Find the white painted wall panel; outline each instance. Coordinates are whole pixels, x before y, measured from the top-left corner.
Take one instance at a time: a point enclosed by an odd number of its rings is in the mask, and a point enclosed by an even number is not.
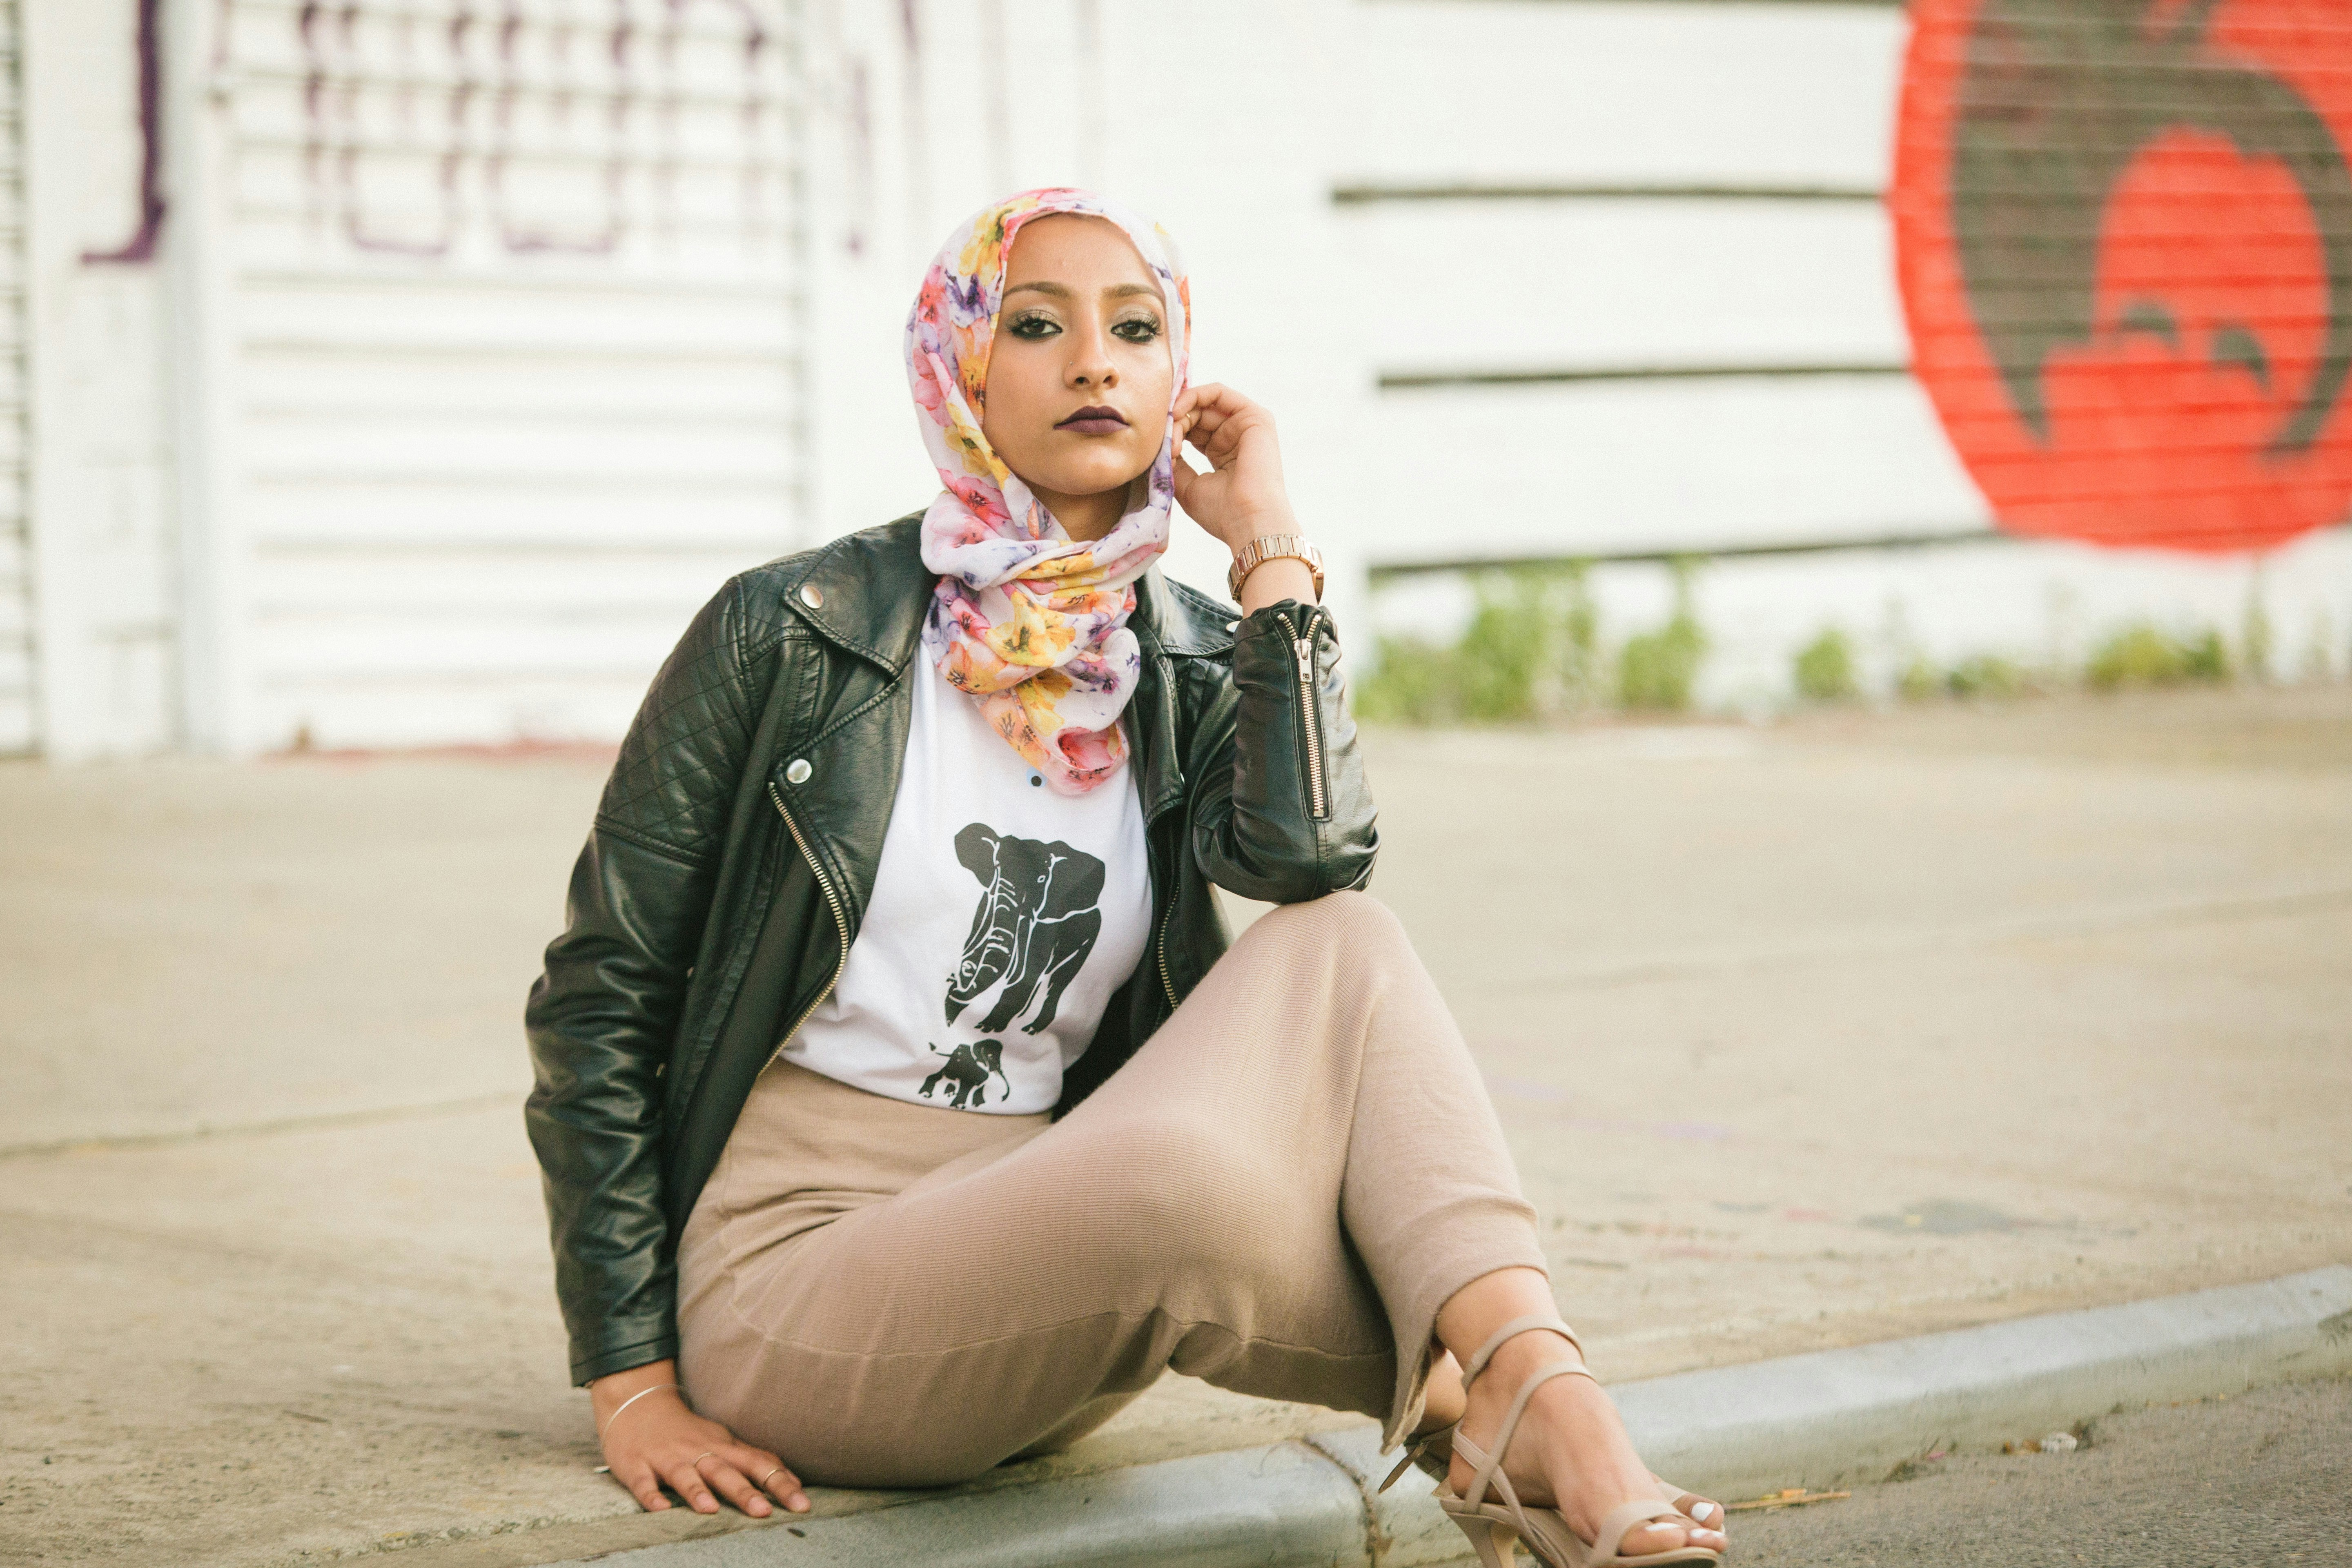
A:
[[[0,755],[30,752],[38,744],[33,563],[27,517],[25,386],[26,324],[23,252],[23,132],[17,87],[22,49],[15,0],[0,0]]]
[[[497,546],[538,548],[552,552],[646,548],[650,539],[667,550],[725,549],[749,565],[795,548],[792,539],[781,535],[773,485],[675,478],[640,485],[585,484],[381,483],[352,476],[334,482],[316,479],[249,483],[242,511],[254,533],[276,548],[300,543],[462,550]]]
[[[789,486],[795,466],[789,430],[748,422],[631,421],[612,415],[555,420],[401,415],[257,415],[249,420],[245,447],[253,477],[268,481],[369,482],[395,485],[475,482],[488,486],[646,484],[688,478],[776,489]]]
[[[1537,4],[1526,0],[1362,0],[1352,7],[1345,40],[1355,68],[1341,74],[1332,163],[1343,184],[1535,183],[1751,184],[1875,188],[1884,180],[1905,32],[1903,12],[1893,5],[1604,3]]]
[[[233,0],[233,177],[223,205],[236,253],[236,477],[254,744],[340,746],[614,736],[691,614],[729,574],[792,550],[805,531],[803,275],[797,223],[798,46],[785,1],[517,0],[493,19],[453,0],[366,0],[347,8]]]
[[[1961,530],[1988,522],[1982,500],[1951,454],[1931,407],[1914,382],[1899,377],[1826,377],[1777,382],[1741,378],[1389,392],[1380,401],[1389,455],[1367,470],[1378,507],[1363,519],[1365,552],[1376,563],[1658,551],[1694,551],[1801,541],[1863,540]]]
[[[1360,310],[1375,376],[1626,374],[1701,368],[1898,367],[1909,359],[1879,190],[1889,152],[1906,25],[1899,7],[1859,5],[1360,0],[1351,10],[1354,69],[1340,77],[1334,186],[1363,188],[1334,213],[1343,243],[1380,289]],[[1897,376],[1769,376],[1386,389],[1359,445],[1359,467],[1380,470],[1360,525],[1370,561],[1705,549],[1946,532],[1982,523],[1987,514],[1916,387]],[[1554,193],[1502,199],[1432,198],[1428,193],[1486,187]]]
[[[788,360],[793,345],[793,305],[775,287],[720,289],[688,281],[669,289],[576,289],[526,275],[487,279],[437,273],[400,280],[352,278],[323,268],[295,280],[274,273],[247,274],[241,301],[249,342],[270,350],[296,347],[431,352],[560,353],[577,358]]]
[[[246,363],[274,401],[249,397],[246,406],[257,414],[477,416],[553,420],[604,417],[788,425],[799,412],[797,366],[787,357],[725,359],[683,353],[637,359],[627,377],[582,376],[576,355],[556,351],[487,351],[467,347],[403,353],[331,344],[275,347],[248,341]]]
[[[1657,199],[1400,202],[1343,206],[1337,215],[1343,243],[1381,279],[1417,280],[1363,318],[1381,374],[1823,363],[1904,363],[1908,352],[1893,269],[1890,226],[1876,203]]]

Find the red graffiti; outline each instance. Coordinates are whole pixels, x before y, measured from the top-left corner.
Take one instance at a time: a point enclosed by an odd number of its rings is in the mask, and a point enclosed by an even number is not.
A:
[[[2352,12],[2317,0],[1916,0],[1892,193],[1900,278],[1917,371],[1962,458],[2008,530],[2116,544],[2221,550],[2266,546],[2346,518],[2352,501]]]

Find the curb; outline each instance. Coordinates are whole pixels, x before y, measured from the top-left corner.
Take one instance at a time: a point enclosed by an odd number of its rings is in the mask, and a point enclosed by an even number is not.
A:
[[[2237,1393],[2275,1383],[2352,1373],[2352,1267],[2337,1266],[2268,1281],[1615,1385],[1612,1392],[1643,1454],[1668,1476],[1724,1499],[1870,1477],[1935,1448],[1981,1447],[2074,1425],[2119,1407]],[[866,1511],[796,1519],[638,1550],[594,1551],[550,1567],[576,1568],[591,1561],[637,1568],[830,1568],[921,1561],[937,1568],[1139,1568],[1150,1563],[1207,1568],[1300,1564],[1403,1568],[1460,1560],[1465,1542],[1412,1479],[1383,1495],[1374,1490],[1388,1469],[1372,1430],[1357,1428],[1265,1447],[973,1492],[923,1495]],[[416,1555],[417,1568],[467,1561],[462,1546]]]
[[[2231,1394],[2281,1382],[2352,1373],[2352,1267],[2338,1266],[2254,1283],[1633,1383],[1613,1391],[1639,1449],[1661,1472],[1728,1499],[1867,1477],[1937,1448],[1981,1448],[2070,1426],[2116,1408]]]

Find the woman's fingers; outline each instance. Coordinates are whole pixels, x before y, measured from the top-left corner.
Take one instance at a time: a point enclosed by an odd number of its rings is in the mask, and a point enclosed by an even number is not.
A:
[[[697,1462],[697,1470],[718,1493],[748,1516],[763,1519],[773,1511],[773,1505],[741,1471],[739,1464],[732,1457],[714,1455],[706,1457]]]
[[[1213,405],[1228,392],[1221,384],[1202,383],[1191,384],[1181,394],[1171,410],[1180,418],[1194,413],[1203,407]]]
[[[718,1503],[701,1472],[699,1459],[688,1459],[674,1463],[662,1471],[664,1480],[695,1511],[704,1513],[717,1512]]]
[[[1190,408],[1213,413],[1221,417],[1234,415],[1255,406],[1247,398],[1224,384],[1210,383],[1194,384],[1177,401],[1176,409],[1180,414]]]
[[[1188,510],[1192,510],[1192,502],[1188,498],[1192,496],[1202,477],[1181,454],[1174,457],[1171,476],[1172,486],[1177,501]]]
[[[733,1463],[750,1478],[752,1485],[793,1511],[805,1511],[809,1506],[799,1479],[776,1456],[764,1450],[739,1446],[730,1456]]]
[[[610,1465],[609,1469],[614,1479],[622,1483],[646,1511],[660,1511],[672,1506],[662,1492],[659,1481],[652,1467],[641,1461],[627,1461]]]
[[[1242,434],[1266,417],[1261,408],[1231,389],[1213,383],[1189,388],[1173,407],[1181,434],[1221,468],[1233,457]]]
[[[1195,410],[1189,417],[1190,423],[1185,431],[1186,437],[1193,446],[1206,453],[1229,421],[1229,416],[1213,409]]]

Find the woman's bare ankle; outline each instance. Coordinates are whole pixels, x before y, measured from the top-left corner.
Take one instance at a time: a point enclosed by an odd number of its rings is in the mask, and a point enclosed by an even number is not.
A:
[[[1433,1347],[1432,1364],[1425,1383],[1423,1415],[1411,1435],[1417,1438],[1454,1424],[1464,1414],[1466,1403],[1458,1363],[1441,1345]]]

